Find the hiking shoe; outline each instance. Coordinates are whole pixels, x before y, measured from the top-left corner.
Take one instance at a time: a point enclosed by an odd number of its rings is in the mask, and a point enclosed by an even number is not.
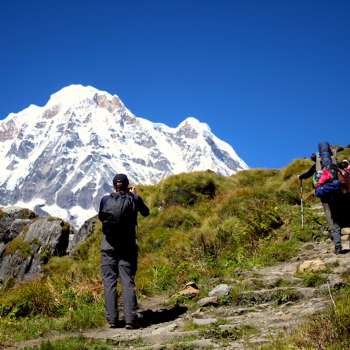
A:
[[[140,328],[139,324],[136,322],[132,322],[134,323],[126,323],[125,328],[129,330],[137,329]]]
[[[115,323],[111,323],[109,324],[109,328],[123,328],[125,324],[123,321],[118,321]]]

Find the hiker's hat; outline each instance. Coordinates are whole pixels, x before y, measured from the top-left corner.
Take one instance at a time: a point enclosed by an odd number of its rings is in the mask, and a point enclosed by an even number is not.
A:
[[[129,185],[129,181],[127,176],[124,174],[116,174],[113,179],[113,185],[115,186],[117,182],[121,182],[124,186],[128,186]]]

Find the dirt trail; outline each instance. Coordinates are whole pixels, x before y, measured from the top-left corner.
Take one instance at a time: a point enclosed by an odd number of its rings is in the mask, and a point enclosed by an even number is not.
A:
[[[306,243],[295,258],[288,262],[270,267],[245,272],[238,282],[234,278],[230,284],[233,288],[239,284],[246,287],[240,289],[240,293],[234,301],[230,300],[218,306],[207,306],[188,311],[182,308],[162,308],[160,299],[150,300],[143,305],[151,310],[143,313],[148,326],[137,330],[127,330],[123,328],[111,329],[100,329],[84,331],[78,335],[91,339],[105,340],[116,349],[247,349],[253,349],[264,343],[269,342],[272,336],[282,332],[289,331],[299,324],[306,316],[319,313],[323,309],[331,302],[329,286],[337,288],[344,286],[345,282],[341,276],[350,272],[350,253],[339,255],[333,254],[334,248],[331,241],[316,243]],[[298,267],[303,261],[320,259],[326,264],[326,270],[320,272],[326,283],[319,286],[308,287],[300,276],[295,274]],[[41,340],[35,340],[17,345],[17,349],[27,346],[33,346],[39,344]]]

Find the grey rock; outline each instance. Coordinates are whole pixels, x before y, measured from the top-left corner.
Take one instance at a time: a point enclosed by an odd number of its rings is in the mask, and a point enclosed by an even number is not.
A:
[[[98,220],[97,216],[96,216],[92,218],[84,222],[84,223],[77,233],[73,234],[68,247],[67,251],[70,255],[71,254],[77,246],[89,237],[94,231]]]
[[[215,318],[208,318],[198,319],[194,318],[193,321],[194,324],[199,326],[203,326],[213,324],[217,322],[217,319]]]
[[[339,266],[333,269],[333,272],[339,274],[345,274],[349,275],[350,273],[350,266],[344,266],[346,265],[342,266],[344,265],[340,266]]]
[[[2,242],[0,242],[0,258],[2,256],[5,250],[6,244]],[[1,258],[0,260],[1,262]]]
[[[219,305],[217,296],[213,296],[211,297],[206,297],[201,299],[197,301],[197,305],[198,304],[203,307],[205,306],[209,306],[211,305],[215,306]]]
[[[230,169],[234,170],[239,169],[243,170],[240,165],[239,162],[231,158],[229,154],[224,150],[220,149],[219,147],[211,138],[207,137],[206,142],[210,145],[211,149],[215,156],[228,166]]]
[[[24,159],[28,158],[28,156],[34,148],[35,147],[34,143],[29,140],[23,140],[20,144],[16,152],[15,153],[16,156],[22,159]]]
[[[30,225],[28,230],[25,236],[25,240],[29,242],[33,242],[34,241],[38,242],[40,246],[44,246],[50,251],[48,251],[51,255],[60,256],[65,255],[68,245],[69,240],[70,226],[60,219],[55,219],[50,217],[48,218],[41,218],[36,220]]]
[[[13,220],[6,232],[6,233],[3,238],[3,242],[7,243],[17,237],[24,229],[29,227],[29,226],[32,222],[32,220],[28,219],[17,219]]]
[[[30,210],[17,207],[6,207],[0,209],[0,242],[8,242],[11,235],[17,235],[13,232],[16,230],[16,226],[21,222],[17,221],[14,225],[15,220],[19,220],[34,219],[36,216],[36,214]]]
[[[221,284],[217,286],[212,290],[208,293],[209,297],[218,296],[216,297],[228,295],[230,293],[231,289],[231,287],[226,284]]]
[[[45,217],[49,216],[49,213],[48,213],[40,207],[42,207],[42,205],[36,205],[33,210],[38,216]]]
[[[65,255],[68,247],[69,234],[71,230],[69,225],[62,220],[49,217],[47,218],[37,218],[34,213],[26,209],[15,209],[11,208],[2,211],[0,222],[1,227],[5,232],[0,243],[0,284],[4,285],[11,279],[17,282],[27,278],[30,278],[42,271],[42,265],[46,263],[52,256],[60,256]]]
[[[338,289],[343,287],[347,284],[345,280],[337,275],[333,274],[330,274],[328,277],[328,281],[330,288]]]
[[[18,281],[24,280],[26,274],[30,269],[33,258],[34,255],[24,256],[20,253],[16,252],[10,255],[6,255],[1,259],[0,268],[0,287],[2,284],[6,284],[7,281],[11,279]]]

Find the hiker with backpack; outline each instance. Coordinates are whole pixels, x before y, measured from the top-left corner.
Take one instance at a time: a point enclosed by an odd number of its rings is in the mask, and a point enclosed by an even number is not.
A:
[[[341,233],[341,227],[344,226],[346,212],[349,206],[344,201],[345,196],[344,195],[347,191],[345,188],[350,180],[350,176],[343,181],[340,176],[341,171],[336,162],[335,157],[330,146],[327,142],[323,142],[318,145],[319,152],[316,154],[312,154],[311,158],[315,163],[305,172],[298,176],[300,181],[312,177],[315,190],[315,195],[320,198],[325,214],[331,236],[335,245],[335,254],[342,254]]]
[[[137,264],[138,249],[136,241],[136,236],[137,216],[138,212],[145,216],[149,216],[149,210],[143,201],[141,197],[136,194],[135,188],[129,188],[129,180],[125,174],[116,174],[113,180],[113,185],[115,192],[105,196],[101,199],[98,217],[102,223],[103,238],[101,243],[102,267],[102,275],[104,288],[105,308],[105,312],[106,318],[111,328],[120,326],[118,319],[117,294],[116,285],[119,276],[123,290],[124,313],[125,321],[125,328],[130,329],[134,329],[138,327],[135,279]]]

